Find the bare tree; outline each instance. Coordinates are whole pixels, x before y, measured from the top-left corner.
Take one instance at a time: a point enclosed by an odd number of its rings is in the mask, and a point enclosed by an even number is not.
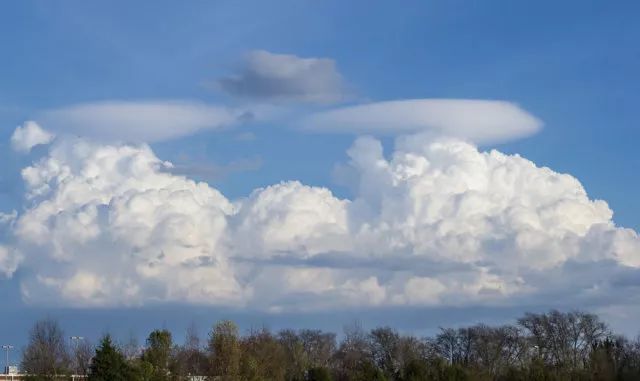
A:
[[[91,362],[94,352],[93,346],[89,340],[83,339],[76,344],[73,349],[73,361],[74,365],[73,367],[74,373],[82,375],[87,375]]]
[[[426,366],[427,356],[427,347],[425,342],[412,336],[400,336],[396,344],[394,353],[394,361],[397,365],[398,370],[397,370],[399,378],[404,380],[409,379],[410,375],[406,371],[412,368]],[[414,375],[414,377],[419,377],[418,375]]]
[[[195,376],[204,375],[206,372],[206,365],[207,361],[206,356],[201,348],[200,339],[195,323],[191,323],[187,329],[184,344],[181,346],[175,348],[171,368],[172,375],[177,379],[186,379],[190,376]]]
[[[138,358],[142,354],[142,350],[139,341],[137,337],[133,331],[131,331],[127,340],[124,344],[120,345],[123,354],[126,360],[131,361]]]
[[[501,370],[519,365],[522,365],[523,356],[526,352],[527,343],[521,331],[518,327],[511,326],[491,327],[482,324],[467,328],[471,333],[472,340],[471,349],[469,357],[470,361],[470,365],[483,370],[494,376],[498,374]]]
[[[334,333],[326,333],[319,330],[310,330],[301,330],[299,336],[306,354],[310,363],[310,367],[326,367],[330,365],[331,358],[336,349],[336,338]]]
[[[381,369],[387,378],[392,378],[401,371],[400,364],[398,360],[398,356],[400,337],[396,331],[389,327],[375,328],[369,333],[369,341],[370,351],[375,364]]]
[[[445,359],[451,364],[458,362],[459,360],[458,334],[456,329],[450,328],[440,328],[441,332],[437,335],[433,343],[437,352],[441,357]]]
[[[52,376],[68,374],[70,370],[70,359],[65,342],[65,336],[62,329],[56,320],[49,318],[36,322],[32,328],[29,335],[29,343],[23,352],[23,357],[21,365],[22,369],[27,373],[44,376]]]
[[[588,360],[590,352],[595,344],[609,335],[606,325],[595,315],[577,311],[564,313],[554,310],[545,314],[539,314],[527,313],[523,318],[519,319],[519,324],[528,331],[531,337],[532,344],[541,360],[548,364],[561,368],[578,369],[583,368]]]
[[[359,322],[356,322],[344,328],[344,337],[335,356],[337,363],[337,372],[340,380],[347,380],[354,379],[364,366],[373,365],[373,360],[370,351],[368,337],[362,328]]]
[[[310,362],[302,340],[298,334],[293,330],[287,329],[288,330],[283,330],[278,333],[278,339],[283,349],[286,360],[286,379],[289,381],[303,380],[308,369]],[[333,351],[329,354],[333,356]]]

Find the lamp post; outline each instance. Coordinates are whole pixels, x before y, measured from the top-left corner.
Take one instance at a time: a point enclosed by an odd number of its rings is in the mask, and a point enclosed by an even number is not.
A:
[[[8,374],[9,374],[9,351],[14,348],[12,345],[3,345],[2,348],[6,353],[6,364],[5,373]]]

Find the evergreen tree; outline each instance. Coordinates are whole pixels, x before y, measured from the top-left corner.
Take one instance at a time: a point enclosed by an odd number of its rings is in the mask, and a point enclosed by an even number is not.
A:
[[[89,377],[89,381],[127,381],[132,379],[131,370],[126,361],[124,356],[113,343],[110,335],[105,335],[102,339],[91,362]]]

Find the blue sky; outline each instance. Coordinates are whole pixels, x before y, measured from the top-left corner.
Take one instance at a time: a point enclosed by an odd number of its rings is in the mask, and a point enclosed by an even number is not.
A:
[[[222,97],[202,85],[227,72],[246,50],[259,49],[308,56],[332,57],[359,95],[376,100],[431,97],[506,99],[522,105],[546,122],[543,132],[527,140],[504,145],[501,150],[520,153],[537,163],[578,176],[592,196],[607,200],[616,213],[616,222],[638,229],[640,204],[630,196],[638,190],[638,159],[630,154],[639,133],[636,125],[638,80],[633,74],[639,59],[634,43],[639,31],[633,17],[638,7],[631,1],[613,6],[604,2],[539,2],[527,4],[495,1],[483,4],[459,2],[408,2],[403,8],[387,2],[294,2],[212,2],[175,5],[171,2],[157,4],[118,2],[101,5],[28,1],[4,6],[2,25],[3,72],[0,96],[4,106],[1,116],[5,136],[38,109],[94,100],[180,98],[217,100]],[[268,184],[281,177],[303,179],[315,184],[330,185],[330,166],[343,154],[351,139],[331,137],[294,152],[297,161],[304,161],[304,169],[288,165],[269,165],[286,161],[272,146],[298,147],[313,138],[289,134],[278,126],[253,131],[272,141],[257,148],[265,163],[262,172],[248,177],[263,179],[233,179],[219,187],[233,194],[242,194],[258,185]],[[225,144],[226,135],[212,134],[204,140],[211,161],[256,155],[256,148]],[[159,148],[168,155],[191,142]]]
[[[517,154],[557,172],[570,174],[580,181],[591,199],[605,200],[611,208],[616,225],[640,231],[639,160],[637,155],[640,77],[636,74],[640,63],[638,14],[640,7],[636,2],[558,1],[515,2],[407,1],[401,3],[388,1],[289,1],[134,2],[114,1],[104,3],[29,1],[3,3],[0,9],[0,141],[4,165],[0,173],[0,210],[22,212],[26,205],[20,170],[47,153],[48,147],[38,146],[28,156],[13,153],[9,141],[15,128],[30,119],[50,128],[40,117],[45,112],[75,105],[111,101],[125,102],[179,100],[233,108],[274,107],[288,117],[263,118],[150,143],[158,158],[171,161],[197,179],[206,181],[231,200],[247,197],[254,189],[289,180],[331,189],[337,198],[357,198],[355,191],[336,179],[336,165],[349,160],[346,153],[358,134],[351,131],[312,133],[298,130],[295,119],[339,107],[382,101],[427,98],[502,100],[518,106],[544,123],[541,131],[524,138],[479,143],[481,149],[495,148],[507,154]],[[219,79],[241,74],[248,53],[257,51],[333,60],[347,95],[343,102],[263,102],[243,99],[220,89]],[[0,280],[0,292],[12,313],[0,332],[17,342],[24,337],[9,327],[47,312],[24,301],[19,284],[40,270],[27,266],[18,268],[11,278]],[[128,309],[119,305],[70,307],[49,312],[62,316],[95,316],[97,308],[122,320]],[[482,315],[507,320],[527,308],[546,308],[548,300],[537,298],[520,307],[509,304]],[[429,331],[430,323],[409,324],[410,310],[387,320],[417,331]],[[629,322],[634,313],[609,313],[620,329],[636,333]],[[401,134],[387,131],[378,136],[388,154],[394,150],[394,138]],[[187,326],[188,319],[168,312],[169,326]],[[206,320],[204,310],[219,311],[215,306],[193,307],[195,319]],[[262,322],[264,312],[233,312]],[[153,308],[136,307],[135,316],[154,316]],[[127,331],[126,322],[113,323],[113,330]],[[171,311],[172,301],[159,304]],[[294,315],[284,321],[301,321]],[[309,324],[320,323],[307,315]],[[460,308],[475,308],[473,302]]]

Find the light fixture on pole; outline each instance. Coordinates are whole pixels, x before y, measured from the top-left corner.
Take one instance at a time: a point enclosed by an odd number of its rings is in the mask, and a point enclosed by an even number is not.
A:
[[[6,353],[6,363],[5,374],[9,374],[9,351],[14,348],[12,345],[3,345],[2,348]]]

